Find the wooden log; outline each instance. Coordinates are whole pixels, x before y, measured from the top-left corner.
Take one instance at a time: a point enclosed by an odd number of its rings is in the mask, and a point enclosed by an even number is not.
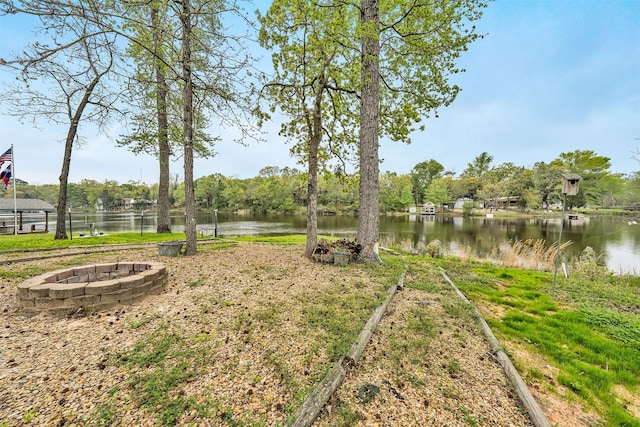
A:
[[[365,325],[356,341],[354,342],[346,356],[347,361],[352,365],[357,364],[365,348],[372,336],[394,295],[398,288],[402,288],[405,274],[402,273],[396,285],[389,288],[385,300],[374,312]]]
[[[338,388],[346,376],[346,371],[343,358],[341,359],[322,380],[315,389],[305,400],[295,415],[295,421],[291,427],[309,427],[321,412],[329,398]]]
[[[536,427],[551,427],[551,424],[533,396],[525,383],[503,349],[480,312],[466,297],[457,287],[441,267],[439,267],[441,274],[460,298],[472,307],[474,315],[481,329],[491,348],[519,397],[525,408],[526,408],[533,423]]]
[[[309,427],[318,416],[331,396],[338,388],[346,376],[346,372],[354,366],[360,358],[367,344],[370,340],[382,317],[397,289],[402,287],[405,273],[403,272],[400,277],[397,284],[390,287],[387,292],[387,296],[384,301],[374,312],[370,317],[360,334],[345,357],[338,362],[316,387],[313,392],[309,394],[295,415],[295,420],[291,427]]]

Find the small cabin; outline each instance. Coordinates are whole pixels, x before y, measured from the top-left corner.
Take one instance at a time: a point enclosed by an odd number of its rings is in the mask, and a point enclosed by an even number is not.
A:
[[[135,205],[136,202],[134,198],[123,198],[122,201],[122,207],[125,209],[134,209]]]
[[[426,202],[422,207],[421,211],[421,215],[435,215],[436,213],[436,208],[435,204],[431,202]]]

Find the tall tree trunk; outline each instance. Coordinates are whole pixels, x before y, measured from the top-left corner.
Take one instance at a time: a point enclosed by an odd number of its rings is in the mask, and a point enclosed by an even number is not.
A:
[[[326,83],[323,76],[319,81],[315,97],[312,118],[309,128],[311,131],[309,143],[308,172],[308,191],[307,214],[307,227],[305,256],[309,258],[313,256],[317,242],[317,221],[318,179],[318,151],[322,138],[322,113],[321,109],[322,101],[322,97]]]
[[[66,228],[67,195],[68,183],[68,178],[70,170],[71,155],[78,128],[84,109],[88,105],[91,94],[97,85],[100,79],[106,72],[97,74],[86,89],[82,99],[79,104],[71,120],[65,143],[65,147],[63,163],[61,173],[59,179],[59,191],[57,209],[56,231],[54,237],[55,240],[67,239]]]
[[[312,139],[310,142],[308,158],[308,187],[307,216],[306,239],[305,256],[310,259],[313,255],[317,244],[317,207],[318,195],[317,191],[318,187],[318,144]]]
[[[358,260],[370,262],[380,262],[378,251],[379,225],[379,166],[378,143],[379,85],[379,55],[380,51],[379,36],[379,9],[377,0],[362,0],[362,23],[364,30],[362,41],[362,85],[359,140],[360,146],[359,160],[360,170],[360,182],[359,191],[360,199],[357,241],[363,247]]]
[[[157,96],[156,102],[158,130],[159,160],[159,179],[157,209],[158,209],[157,229],[157,233],[171,233],[169,194],[170,178],[169,162],[170,158],[170,150],[168,134],[167,99],[168,89],[162,63],[158,58],[161,41],[161,28],[158,22],[158,6],[152,6],[151,13],[151,18],[154,25],[153,41],[155,52]]]
[[[196,216],[195,196],[193,174],[193,162],[194,158],[193,147],[193,88],[191,64],[191,51],[190,40],[192,27],[191,18],[191,7],[190,0],[182,0],[182,13],[181,18],[183,30],[182,47],[182,59],[184,86],[183,93],[183,121],[184,143],[184,164],[185,196],[185,209],[186,219],[185,228],[186,236],[185,255],[195,255],[197,251]]]

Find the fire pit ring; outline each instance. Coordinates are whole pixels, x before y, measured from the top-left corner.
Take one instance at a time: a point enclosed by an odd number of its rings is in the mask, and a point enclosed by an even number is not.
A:
[[[89,311],[107,310],[119,305],[139,302],[146,296],[160,293],[166,283],[167,273],[165,265],[157,262],[117,262],[119,263],[87,265],[49,272],[29,279],[18,285],[16,298],[19,306],[26,312],[38,313],[65,314],[82,309]]]

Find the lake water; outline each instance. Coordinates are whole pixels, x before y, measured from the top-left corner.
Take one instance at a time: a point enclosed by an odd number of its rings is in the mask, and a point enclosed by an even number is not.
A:
[[[550,244],[558,241],[561,219],[483,218],[477,217],[469,218],[442,216],[401,215],[401,216],[380,216],[380,242],[382,246],[396,245],[408,249],[439,239],[447,253],[458,253],[463,250],[470,250],[475,255],[483,257],[505,242],[531,239],[536,240],[541,239]],[[637,274],[640,270],[640,224],[628,223],[629,219],[596,216],[572,221],[564,219],[562,242],[573,242],[566,250],[567,256],[573,256],[588,246],[593,248],[603,264],[613,271]],[[267,235],[304,234],[306,230],[306,215],[247,215],[217,214],[217,235],[221,237],[229,237],[247,235]],[[141,231],[147,233],[156,232],[157,217],[155,212],[130,211],[114,213],[72,214],[72,224],[74,237],[79,233],[90,234],[90,224],[94,224],[94,229],[102,233]],[[340,237],[355,238],[358,218],[349,216],[319,216],[318,221],[318,234]],[[216,224],[216,216],[212,213],[199,213],[197,220],[198,233],[213,235]],[[39,228],[44,228],[44,214],[25,214],[23,229],[29,229],[32,223]],[[184,215],[172,214],[172,231],[184,232]],[[49,215],[49,228],[52,233],[55,229],[55,215]],[[3,216],[2,220],[14,221]]]

